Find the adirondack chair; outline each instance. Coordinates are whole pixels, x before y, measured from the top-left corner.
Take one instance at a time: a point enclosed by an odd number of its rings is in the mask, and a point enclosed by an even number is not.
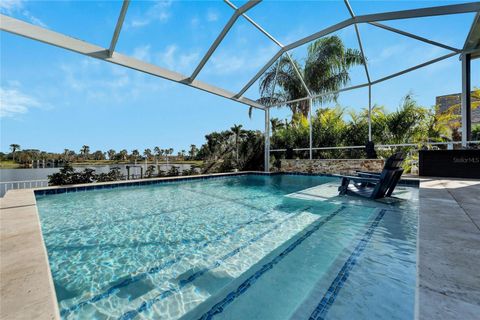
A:
[[[357,176],[342,176],[341,186],[338,189],[340,195],[353,195],[373,199],[378,199],[391,196],[403,172],[401,165],[403,161],[403,153],[396,153],[387,159],[387,160],[381,173],[357,171]]]

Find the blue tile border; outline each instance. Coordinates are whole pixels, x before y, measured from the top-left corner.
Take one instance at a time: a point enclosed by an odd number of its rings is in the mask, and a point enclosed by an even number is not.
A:
[[[68,315],[91,303],[95,303],[112,295],[117,293],[122,288],[146,278],[150,275],[155,274],[176,263],[186,256],[185,254],[179,254],[174,258],[158,266],[150,268],[149,270],[126,279],[110,287],[103,292],[96,295],[89,299],[80,302],[68,308],[64,308],[60,310],[60,313],[63,317]],[[223,240],[224,238],[233,234],[244,227],[262,219],[271,214],[273,211],[268,212],[237,226],[229,231],[224,233],[209,241],[207,241],[198,246],[198,249],[204,248],[209,245]],[[288,215],[288,218],[280,222],[277,227],[282,223],[289,219],[290,219],[299,214],[301,212],[296,212],[296,213]],[[301,211],[307,210],[306,208],[302,208]],[[265,233],[262,237],[266,235]]]
[[[332,306],[340,291],[350,274],[350,272],[356,264],[359,257],[365,249],[368,243],[371,239],[375,230],[387,211],[386,209],[382,209],[378,214],[364,235],[355,248],[350,256],[344,264],[319,303],[310,316],[308,320],[323,320],[326,316],[330,307]]]
[[[223,312],[225,308],[237,298],[247,291],[256,281],[268,271],[270,270],[305,240],[321,228],[324,224],[328,222],[339,213],[344,210],[347,206],[342,206],[317,223],[305,233],[291,244],[271,261],[265,264],[256,272],[237,287],[237,289],[227,294],[225,298],[215,305],[207,312],[200,317],[201,320],[212,319],[216,315]]]
[[[125,313],[118,319],[125,320],[134,319],[137,315],[148,310],[156,303],[179,291],[184,287],[192,282],[207,272],[218,267],[229,258],[232,257],[247,247],[261,239],[273,231],[277,229],[285,222],[297,216],[302,212],[309,209],[309,207],[299,209],[295,214],[289,216],[276,224],[272,227],[256,236],[235,249],[216,260],[213,264],[194,273],[186,279],[179,281],[179,288],[173,288],[163,292],[151,299],[143,302],[137,309]]]
[[[38,196],[51,195],[56,194],[77,192],[84,191],[93,190],[110,189],[122,187],[127,187],[148,185],[161,184],[190,181],[195,180],[217,179],[229,177],[234,177],[250,175],[259,175],[259,173],[253,172],[238,172],[240,173],[217,174],[209,176],[197,176],[173,177],[156,180],[152,180],[146,179],[142,181],[126,182],[106,184],[100,184],[92,183],[91,185],[74,187],[76,186],[58,186],[57,188],[49,189],[42,189],[34,190],[35,195]],[[265,175],[269,175],[266,172]]]
[[[219,174],[208,176],[193,176],[164,178],[160,180],[148,180],[131,182],[104,184],[98,185],[92,182],[92,185],[75,187],[68,186],[51,189],[43,189],[33,190],[36,196],[52,195],[57,194],[77,192],[92,190],[111,189],[115,188],[126,187],[150,185],[170,183],[181,182],[196,180],[218,179],[223,178],[245,176],[255,175],[260,176],[273,176],[282,175],[286,176],[290,175],[307,176],[319,176],[339,178],[342,176],[337,174],[315,173],[293,172],[240,172],[238,173]],[[401,179],[398,184],[402,186],[419,187],[419,180],[415,179]]]

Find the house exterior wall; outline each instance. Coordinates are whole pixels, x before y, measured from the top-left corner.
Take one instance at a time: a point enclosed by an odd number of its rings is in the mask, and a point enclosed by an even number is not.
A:
[[[436,96],[436,104],[439,108],[438,112],[443,113],[447,111],[451,107],[455,105],[461,105],[461,94],[459,93],[457,94],[452,94],[440,96]],[[472,105],[471,118],[472,125],[476,124],[480,124],[480,107],[475,109],[472,107],[476,104],[480,104],[480,100],[472,95],[471,101]],[[459,110],[455,110],[455,114],[460,114],[460,108],[457,109]]]

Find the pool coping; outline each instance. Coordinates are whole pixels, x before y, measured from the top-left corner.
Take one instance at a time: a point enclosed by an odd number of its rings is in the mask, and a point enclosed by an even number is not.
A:
[[[0,201],[1,214],[0,237],[1,245],[0,249],[1,259],[0,265],[1,285],[1,297],[0,319],[61,319],[47,253],[41,229],[35,195],[55,194],[90,190],[107,189],[117,187],[147,185],[172,182],[197,180],[246,175],[299,175],[339,177],[339,175],[292,172],[286,173],[270,173],[254,171],[237,172],[203,175],[170,177],[136,180],[62,186],[55,186],[31,189],[9,190]],[[419,184],[418,179],[404,179],[401,184],[415,187]]]
[[[59,310],[52,276],[40,224],[34,193],[33,189],[11,190],[0,200],[0,272],[1,284],[0,307],[0,319],[60,319]]]
[[[435,178],[423,177],[420,179],[419,202],[419,217],[417,237],[417,273],[415,305],[415,319],[429,320],[466,319],[477,319],[480,312],[480,278],[478,274],[478,263],[480,259],[480,197],[480,179]]]
[[[81,192],[91,190],[109,189],[113,188],[134,186],[151,185],[173,182],[199,180],[233,176],[250,175],[293,175],[316,176],[335,177],[340,178],[343,176],[338,174],[316,173],[292,172],[274,172],[252,171],[241,171],[239,172],[220,173],[185,176],[178,176],[129,180],[95,183],[91,183],[71,185],[41,187],[33,189],[36,195],[47,195],[74,192]],[[399,181],[398,185],[406,186],[419,187],[419,182],[418,178],[404,178]]]

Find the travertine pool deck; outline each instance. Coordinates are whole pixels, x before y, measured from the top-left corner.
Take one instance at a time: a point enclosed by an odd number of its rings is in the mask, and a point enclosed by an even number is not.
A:
[[[416,315],[420,319],[480,319],[480,180],[425,179],[421,179],[419,198],[420,205],[418,243],[418,255],[417,266],[418,270]]]
[[[1,284],[0,307],[0,319],[60,319],[59,312],[45,246],[43,241],[34,193],[32,190],[11,190],[0,201],[0,278]]]
[[[422,178],[420,183],[419,202],[420,207],[418,240],[416,319],[477,319],[480,312],[480,229],[480,180],[472,180],[434,179]],[[41,232],[37,209],[33,190],[14,190],[8,192],[4,198],[0,198],[0,242],[0,267],[1,291],[0,319],[60,319],[53,283]]]

